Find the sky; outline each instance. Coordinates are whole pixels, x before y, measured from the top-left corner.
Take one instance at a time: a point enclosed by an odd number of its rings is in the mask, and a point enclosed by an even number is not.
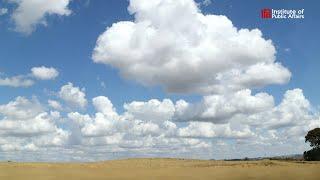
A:
[[[320,87],[317,82],[320,72],[316,69],[320,66],[318,46],[320,28],[318,11],[319,2],[309,1],[250,0],[246,1],[226,0],[109,0],[105,1],[91,0],[0,0],[0,160],[29,161],[92,161],[136,157],[174,157],[208,159],[221,159],[280,155],[301,153],[309,148],[304,141],[305,134],[310,130],[320,126],[319,107],[319,95]],[[260,12],[263,8],[304,10],[304,19],[261,19]]]

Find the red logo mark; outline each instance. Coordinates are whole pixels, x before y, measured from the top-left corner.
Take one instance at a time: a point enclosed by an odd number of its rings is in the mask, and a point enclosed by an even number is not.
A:
[[[261,18],[266,19],[267,18],[271,18],[272,17],[271,13],[271,9],[267,8],[263,9],[261,11]]]

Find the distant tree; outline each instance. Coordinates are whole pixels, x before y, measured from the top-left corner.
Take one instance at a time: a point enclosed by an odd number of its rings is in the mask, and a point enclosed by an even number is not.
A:
[[[304,152],[304,159],[309,161],[313,161],[316,160],[316,161],[320,160],[320,128],[316,128],[314,129],[309,131],[305,137],[305,142],[309,142],[312,149]]]
[[[308,132],[306,136],[305,135],[305,140],[306,142],[310,142],[310,146],[314,148],[320,148],[320,128],[316,128]]]

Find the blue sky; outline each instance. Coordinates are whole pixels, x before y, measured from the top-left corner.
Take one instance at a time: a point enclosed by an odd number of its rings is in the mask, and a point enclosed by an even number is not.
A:
[[[70,6],[74,13],[69,17],[49,17],[48,27],[39,26],[34,34],[27,36],[14,32],[12,23],[7,15],[1,17],[1,37],[0,50],[2,55],[1,66],[1,72],[11,75],[27,73],[31,67],[41,65],[54,66],[64,74],[53,83],[42,83],[27,89],[18,89],[7,87],[1,87],[2,93],[7,95],[0,98],[0,102],[6,102],[22,92],[28,95],[43,93],[43,88],[52,89],[59,87],[64,83],[70,81],[87,88],[88,95],[93,97],[99,94],[107,94],[121,110],[123,102],[136,99],[145,100],[154,97],[165,98],[163,97],[177,98],[176,96],[164,93],[160,88],[146,88],[132,82],[125,81],[118,76],[116,70],[111,68],[92,63],[91,56],[98,35],[115,22],[121,20],[131,20],[132,18],[127,11],[128,1],[123,0],[95,1],[84,1],[77,2],[71,2]],[[293,1],[289,3],[284,1],[258,1],[252,0],[245,3],[238,1],[215,1],[208,6],[201,6],[203,12],[209,14],[222,14],[230,18],[237,28],[260,28],[265,37],[273,40],[277,48],[277,54],[278,60],[288,67],[294,74],[288,84],[280,86],[269,87],[265,89],[277,98],[281,98],[283,92],[287,89],[298,87],[303,89],[305,94],[314,105],[319,103],[319,87],[314,82],[319,73],[315,68],[319,67],[317,48],[317,33],[319,29],[317,6],[318,2],[311,2]],[[260,10],[265,7],[280,8],[305,8],[306,18],[302,20],[264,20],[259,17]],[[102,88],[97,80],[98,76],[109,88]],[[123,94],[127,89],[131,90]],[[290,51],[286,52],[287,47]]]
[[[135,21],[134,15],[128,13],[129,0],[118,0],[98,1],[92,0],[68,1],[66,8],[73,12],[69,15],[46,14],[40,19],[48,25],[42,25],[38,21],[30,34],[17,30],[17,21],[12,17],[23,1],[8,1],[0,1],[0,8],[8,9],[8,12],[0,16],[0,78],[7,78],[20,75],[35,79],[35,84],[29,87],[15,87],[0,85],[0,104],[5,105],[13,101],[20,95],[29,99],[35,96],[41,104],[47,104],[48,99],[56,100],[65,106],[60,112],[63,123],[57,122],[56,126],[73,133],[70,126],[66,121],[68,114],[72,112],[78,112],[82,114],[89,114],[93,119],[97,108],[91,104],[91,99],[98,96],[107,96],[119,114],[129,111],[123,108],[124,103],[130,103],[134,101],[141,101],[146,102],[152,99],[157,99],[161,102],[165,98],[169,99],[175,104],[178,100],[182,99],[190,104],[200,104],[204,96],[216,95],[216,93],[209,94],[196,91],[178,93],[164,90],[167,84],[161,84],[162,80],[146,85],[147,80],[132,75],[133,79],[118,75],[128,67],[122,68],[106,59],[101,63],[95,63],[92,57],[95,48],[99,45],[96,40],[105,32],[107,28],[120,21]],[[289,1],[269,0],[259,1],[213,0],[210,4],[204,5],[202,1],[196,1],[202,14],[224,15],[232,21],[234,27],[239,28],[258,29],[263,33],[262,39],[271,39],[276,51],[276,61],[280,63],[291,72],[290,82],[282,83],[266,83],[263,87],[255,88],[250,86],[243,89],[252,89],[252,95],[258,93],[265,92],[274,98],[274,108],[283,101],[284,94],[289,90],[297,88],[302,89],[305,100],[311,103],[307,114],[308,118],[316,121],[312,123],[317,125],[319,117],[316,116],[320,98],[318,94],[320,90],[317,80],[320,75],[318,68],[320,66],[318,46],[320,28],[318,8],[320,2],[312,1]],[[72,83],[74,87],[79,87],[80,91],[85,93],[88,104],[85,108],[68,107],[68,102],[63,99],[59,93],[68,82]],[[305,9],[305,19],[261,19],[260,12],[261,8],[284,9]],[[37,80],[36,76],[30,74],[30,68],[43,66],[55,68],[59,72],[58,76],[49,80]],[[205,121],[190,118],[189,120],[184,119],[182,124],[177,123],[177,127],[185,127],[184,123]],[[219,158],[231,157],[220,152],[219,156],[212,153],[211,156]],[[206,140],[205,141],[223,143],[225,136],[220,139]],[[2,112],[3,121],[10,119],[9,115]],[[264,155],[255,152],[247,154],[243,153],[239,156],[252,155]],[[225,140],[227,142],[238,142],[237,138]],[[262,134],[273,131],[269,127]],[[125,154],[130,156],[135,153],[129,151]],[[300,142],[301,150],[307,148]],[[46,105],[45,111],[53,111]],[[34,140],[28,139],[22,146]],[[273,149],[271,155],[276,154],[277,149]],[[234,126],[239,123],[242,127],[242,122],[236,121]],[[289,140],[287,140],[287,145],[293,145]],[[289,131],[280,129],[279,133]],[[24,151],[17,148],[16,153]],[[143,156],[145,151],[141,151],[139,155]],[[213,118],[209,123],[217,122]],[[204,157],[197,154],[193,157]],[[128,53],[121,49],[123,54]],[[256,127],[250,125],[250,129]],[[280,150],[280,154],[286,152]],[[8,153],[8,157],[13,154]]]
[[[81,87],[85,87],[89,97],[93,97],[103,94],[108,95],[113,101],[117,108],[121,111],[123,102],[129,102],[133,100],[145,100],[157,97],[161,99],[166,97],[179,98],[178,96],[167,94],[159,88],[154,87],[146,88],[136,83],[122,79],[118,74],[116,69],[92,63],[91,54],[98,36],[109,26],[113,23],[120,20],[131,20],[132,18],[127,11],[128,1],[111,1],[106,2],[102,1],[90,1],[87,5],[87,1],[75,2],[71,2],[70,9],[74,9],[71,18],[55,17],[49,17],[49,22],[48,27],[38,27],[35,33],[27,36],[12,31],[12,23],[7,17],[2,17],[2,23],[8,27],[1,29],[1,35],[4,39],[1,42],[1,54],[3,54],[3,60],[1,64],[1,71],[9,75],[25,74],[28,73],[31,67],[43,65],[56,67],[62,74],[54,83],[50,82],[45,82],[26,89],[17,89],[8,87],[1,87],[1,92],[7,95],[0,98],[1,102],[5,102],[22,93],[26,96],[31,96],[35,94],[41,94],[46,95],[42,89],[57,90],[62,85],[68,82],[72,82]],[[101,82],[104,82],[108,88],[101,87]],[[47,32],[50,31],[50,36]]]

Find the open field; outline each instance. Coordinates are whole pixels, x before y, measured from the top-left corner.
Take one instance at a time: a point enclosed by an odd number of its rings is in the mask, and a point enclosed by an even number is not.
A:
[[[186,180],[191,179],[197,179],[201,180],[212,179],[300,179],[320,179],[320,163],[316,162],[296,162],[274,161],[265,160],[261,161],[213,161],[191,160],[169,159],[131,159],[127,160],[122,160],[92,163],[0,163],[0,180],[60,180],[64,179],[69,180],[91,180],[114,179],[150,180],[155,179],[173,180],[180,179]]]

